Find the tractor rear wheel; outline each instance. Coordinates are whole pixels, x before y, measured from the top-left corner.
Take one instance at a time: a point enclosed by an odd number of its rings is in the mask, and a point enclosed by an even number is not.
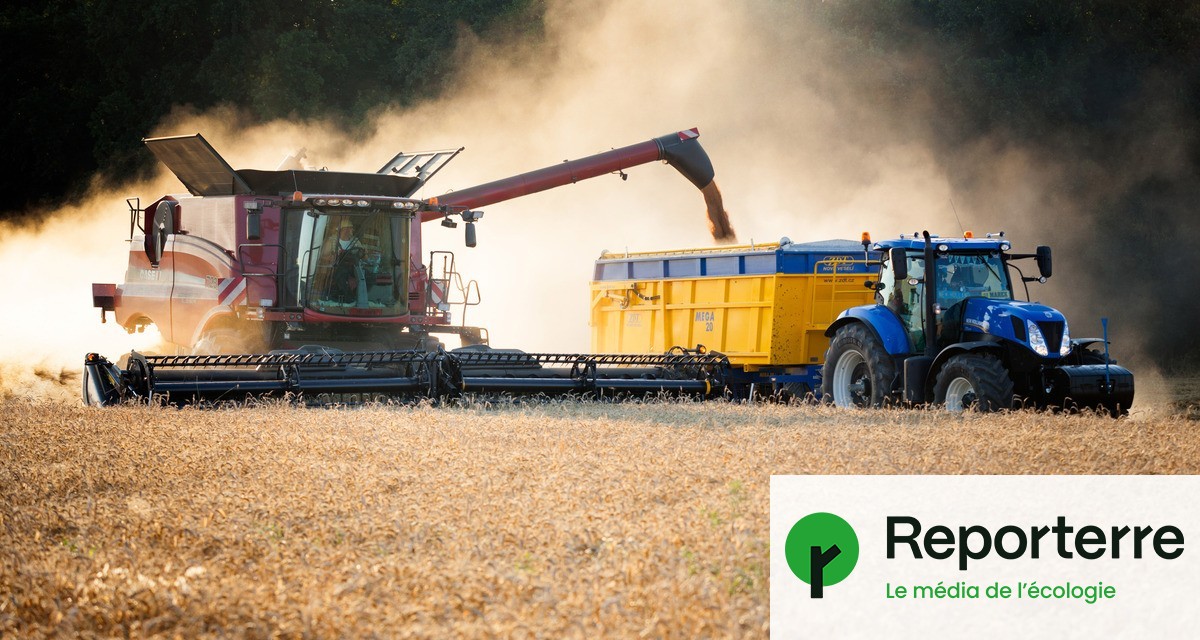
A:
[[[892,389],[896,376],[896,364],[876,336],[860,322],[842,326],[835,334],[826,353],[822,377],[821,394],[824,399],[839,407],[878,407],[888,403],[893,399]]]
[[[1004,364],[996,357],[990,354],[968,353],[951,357],[937,375],[934,391],[935,402],[944,405],[949,411],[960,412],[973,409],[983,412],[993,412],[1012,408],[1014,384]]]

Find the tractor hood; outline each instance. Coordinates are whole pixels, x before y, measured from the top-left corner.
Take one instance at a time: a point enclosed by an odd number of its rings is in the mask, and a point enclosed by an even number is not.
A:
[[[1042,304],[1012,300],[997,300],[982,298],[970,298],[963,302],[961,321],[964,330],[975,331],[1023,344],[1042,357],[1059,358],[1069,350],[1069,333],[1065,316],[1056,309]]]

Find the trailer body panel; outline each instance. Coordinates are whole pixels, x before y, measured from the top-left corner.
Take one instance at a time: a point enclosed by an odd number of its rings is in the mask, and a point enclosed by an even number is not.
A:
[[[764,368],[797,367],[821,363],[828,341],[824,330],[846,308],[871,303],[875,292],[864,284],[873,273],[860,243],[842,240],[798,244],[788,242],[709,249],[615,254],[605,253],[597,260],[591,290],[592,350],[603,353],[661,353],[677,346],[690,348],[699,345],[726,355],[733,366],[749,370]]]

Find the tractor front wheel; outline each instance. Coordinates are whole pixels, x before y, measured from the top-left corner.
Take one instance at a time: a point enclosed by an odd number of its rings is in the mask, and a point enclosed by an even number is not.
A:
[[[874,334],[859,322],[841,327],[836,333],[826,354],[821,387],[822,397],[839,407],[880,407],[892,399],[892,387],[896,377],[895,362]]]
[[[1012,408],[1014,384],[1004,364],[991,354],[968,353],[951,357],[937,375],[934,391],[935,402],[944,405],[948,411],[957,412],[973,409],[983,412],[999,411]]]

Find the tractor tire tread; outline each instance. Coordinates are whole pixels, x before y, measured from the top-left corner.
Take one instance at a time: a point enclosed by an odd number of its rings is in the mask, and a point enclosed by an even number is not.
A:
[[[832,339],[826,353],[820,393],[822,402],[832,403],[834,398],[833,381],[833,371],[838,359],[850,348],[856,348],[864,357],[872,378],[872,398],[870,403],[872,407],[888,406],[895,403],[896,399],[893,389],[897,377],[896,363],[877,337],[861,323],[856,322],[839,328]]]
[[[960,376],[969,379],[976,391],[977,411],[990,412],[1012,409],[1014,394],[1014,383],[1005,366],[998,357],[991,354],[966,353],[952,356],[937,374],[935,385],[935,403],[945,404],[947,390],[952,380]]]

